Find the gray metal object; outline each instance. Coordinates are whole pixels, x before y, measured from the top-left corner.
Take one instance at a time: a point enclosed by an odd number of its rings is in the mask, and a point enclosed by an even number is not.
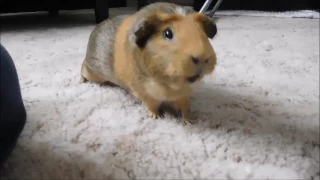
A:
[[[214,7],[213,8],[210,12],[205,15],[208,15],[210,17],[212,17],[217,10],[221,4],[223,0],[218,0]],[[204,4],[200,10],[199,12],[201,13],[205,13],[207,11],[213,0],[206,0]]]
[[[207,12],[207,10],[211,4],[213,0],[206,0],[203,6],[202,7],[199,12],[202,13],[204,13],[206,10]]]

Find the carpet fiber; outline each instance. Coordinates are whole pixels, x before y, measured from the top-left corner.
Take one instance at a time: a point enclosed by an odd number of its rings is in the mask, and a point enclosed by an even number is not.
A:
[[[21,17],[9,19],[6,26],[2,26],[1,42],[13,57],[18,71],[23,97],[27,111],[27,123],[22,133],[17,146],[2,172],[2,178],[41,179],[74,179],[78,178],[91,179],[249,179],[319,179],[319,19],[251,17],[237,17],[225,16],[217,19],[218,35],[211,41],[218,58],[218,64],[215,72],[203,80],[192,98],[191,110],[199,121],[196,125],[184,126],[172,116],[166,114],[164,119],[155,120],[149,117],[145,107],[131,95],[120,89],[88,83],[80,84],[80,67],[84,58],[89,34],[94,27],[93,13],[89,15],[78,16],[63,15],[57,20],[46,20],[46,16],[38,16],[39,20],[30,15],[32,20],[28,21]],[[22,25],[17,23],[20,18]]]

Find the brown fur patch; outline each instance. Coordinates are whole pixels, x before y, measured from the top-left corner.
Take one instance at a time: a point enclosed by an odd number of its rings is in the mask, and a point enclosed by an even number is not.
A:
[[[146,17],[139,29],[134,33],[136,37],[136,43],[140,48],[144,48],[147,42],[153,34],[155,34],[160,29],[158,27],[164,24],[167,24],[178,20],[182,18],[180,15],[172,14],[165,13],[160,11],[155,11],[157,12],[152,13]]]

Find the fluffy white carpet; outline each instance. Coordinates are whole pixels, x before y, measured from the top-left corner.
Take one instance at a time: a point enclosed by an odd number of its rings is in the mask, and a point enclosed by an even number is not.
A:
[[[233,11],[229,11],[226,10],[222,11],[218,11],[214,14],[220,16],[248,16],[267,17],[278,17],[282,18],[286,17],[295,18],[304,18],[319,19],[319,12],[315,11],[307,10],[294,11],[280,12],[272,12],[254,11],[239,11],[241,10]]]
[[[38,16],[43,20],[21,21],[22,25],[18,25],[18,20],[2,27],[1,42],[11,54],[15,62],[19,75],[23,97],[28,115],[27,123],[16,148],[5,167],[2,177],[28,179],[74,179],[78,178],[91,179],[260,179],[319,179],[319,20],[304,19],[254,17],[222,17],[217,20],[218,34],[212,42],[218,57],[218,65],[215,73],[205,79],[194,95],[192,103],[192,112],[196,114],[199,122],[191,126],[183,126],[168,114],[161,121],[149,118],[145,106],[123,90],[91,84],[79,84],[80,66],[83,60],[89,35],[94,26],[92,23],[82,24],[77,15],[65,20],[68,15],[62,15],[61,22],[44,20],[47,17]],[[93,13],[82,17],[92,20]]]

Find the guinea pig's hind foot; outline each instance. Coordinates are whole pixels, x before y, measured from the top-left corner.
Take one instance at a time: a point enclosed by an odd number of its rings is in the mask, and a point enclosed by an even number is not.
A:
[[[86,83],[88,80],[82,75],[81,74],[80,83]]]

